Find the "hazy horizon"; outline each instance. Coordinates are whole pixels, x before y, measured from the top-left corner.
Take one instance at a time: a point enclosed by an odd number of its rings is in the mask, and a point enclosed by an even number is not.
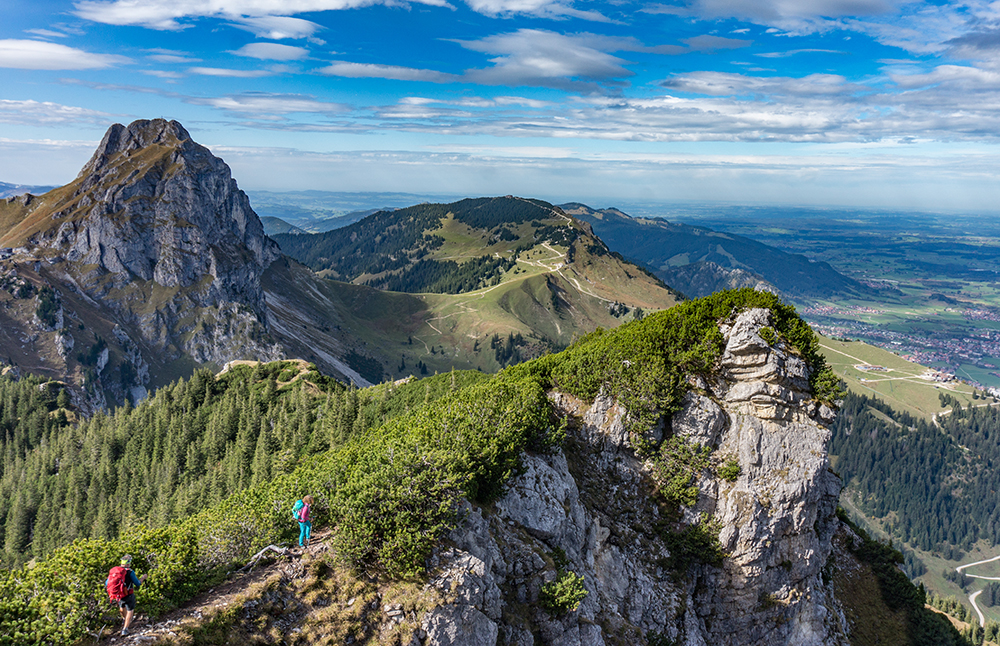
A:
[[[566,195],[581,200],[717,200],[740,203],[996,212],[1000,200],[1000,6],[980,0],[943,3],[894,0],[860,3],[837,0],[744,2],[709,0],[598,2],[583,0],[397,0],[280,2],[276,0],[222,0],[204,4],[157,0],[78,0],[70,3],[13,1],[0,28],[0,152],[0,180],[24,184],[62,184],[74,177],[111,123],[158,117],[175,119],[230,164],[242,187],[259,190],[397,191],[460,194]]]

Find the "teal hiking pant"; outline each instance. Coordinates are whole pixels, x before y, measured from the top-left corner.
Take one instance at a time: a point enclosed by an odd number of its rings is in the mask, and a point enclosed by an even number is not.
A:
[[[302,546],[310,539],[311,531],[311,522],[299,522],[300,528],[299,545]]]

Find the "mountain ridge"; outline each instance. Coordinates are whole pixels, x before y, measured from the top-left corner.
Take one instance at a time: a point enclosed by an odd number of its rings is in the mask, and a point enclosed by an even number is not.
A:
[[[648,266],[659,276],[690,297],[701,297],[719,289],[747,286],[753,283],[767,285],[792,298],[821,298],[835,294],[870,293],[872,289],[835,271],[828,263],[812,262],[804,256],[787,253],[748,238],[690,225],[673,223],[660,219],[634,218],[617,209],[594,209],[581,203],[562,204],[565,211],[591,224],[596,232],[610,247]],[[732,275],[734,269],[745,273]]]
[[[613,327],[640,313],[670,306],[678,299],[654,279],[624,266],[596,239],[581,246],[543,247],[521,264],[482,252],[481,239],[454,228],[451,240],[495,275],[487,281],[471,272],[471,284],[462,283],[465,257],[447,261],[442,290],[462,294],[400,294],[329,280],[282,256],[224,162],[194,140],[177,121],[154,119],[112,125],[75,180],[41,195],[24,194],[0,202],[0,359],[74,385],[73,392],[81,408],[91,411],[143,397],[148,390],[190,373],[198,366],[220,367],[233,359],[272,360],[295,356],[314,362],[325,372],[360,385],[458,367],[492,370],[569,344],[574,338],[599,327]],[[503,202],[487,199],[475,213],[503,228]],[[580,226],[550,227],[546,236],[587,235]],[[464,287],[453,289],[445,283],[455,277]],[[537,205],[541,202],[508,198],[512,203]],[[552,222],[571,224],[565,215]]]

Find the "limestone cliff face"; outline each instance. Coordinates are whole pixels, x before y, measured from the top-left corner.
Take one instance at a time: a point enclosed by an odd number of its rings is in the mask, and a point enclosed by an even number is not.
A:
[[[192,140],[188,132],[178,122],[159,119],[113,125],[75,181],[29,202],[21,222],[3,234],[7,243],[21,245],[36,257],[49,260],[46,273],[88,299],[112,310],[120,326],[114,337],[133,355],[136,342],[170,361],[185,355],[197,361],[222,363],[239,358],[277,359],[281,354],[269,338],[268,308],[261,282],[262,272],[281,255],[277,245],[269,238],[225,162]],[[144,385],[140,379],[125,389]],[[140,361],[134,372],[142,374]]]
[[[66,260],[99,267],[113,276],[112,284],[138,279],[169,288],[186,288],[186,296],[199,306],[213,306],[227,301],[241,302],[266,324],[266,312],[259,278],[261,271],[281,255],[276,244],[264,235],[263,227],[223,161],[194,141],[180,123],[158,119],[111,126],[91,160],[83,167],[72,195],[67,198],[67,208],[76,216],[59,226],[48,245],[64,251]]]
[[[425,645],[536,644],[595,646],[603,644],[768,645],[846,645],[846,625],[822,573],[832,550],[839,479],[829,468],[826,447],[831,411],[809,400],[807,366],[781,342],[772,347],[759,333],[768,323],[768,310],[749,310],[721,328],[729,343],[713,382],[695,384],[679,412],[644,439],[651,442],[675,434],[713,449],[713,461],[738,461],[740,473],[733,482],[721,479],[709,468],[701,474],[697,504],[686,510],[684,524],[716,522],[725,556],[720,565],[700,564],[681,572],[668,568],[672,551],[658,529],[666,520],[654,494],[649,464],[636,457],[623,408],[603,395],[591,404],[557,393],[549,395],[559,411],[577,421],[563,452],[525,456],[523,472],[511,481],[508,492],[489,510],[467,507],[465,520],[450,536],[449,546],[436,554],[437,578],[432,582],[455,599],[424,616]],[[538,607],[540,587],[556,577],[556,564],[583,576],[588,593],[577,611],[556,617]]]

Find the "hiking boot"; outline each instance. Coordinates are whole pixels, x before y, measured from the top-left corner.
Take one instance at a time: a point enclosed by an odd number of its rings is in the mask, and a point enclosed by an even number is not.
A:
[[[122,637],[129,635],[129,633],[128,629],[123,628],[121,632],[121,636],[124,636]]]

